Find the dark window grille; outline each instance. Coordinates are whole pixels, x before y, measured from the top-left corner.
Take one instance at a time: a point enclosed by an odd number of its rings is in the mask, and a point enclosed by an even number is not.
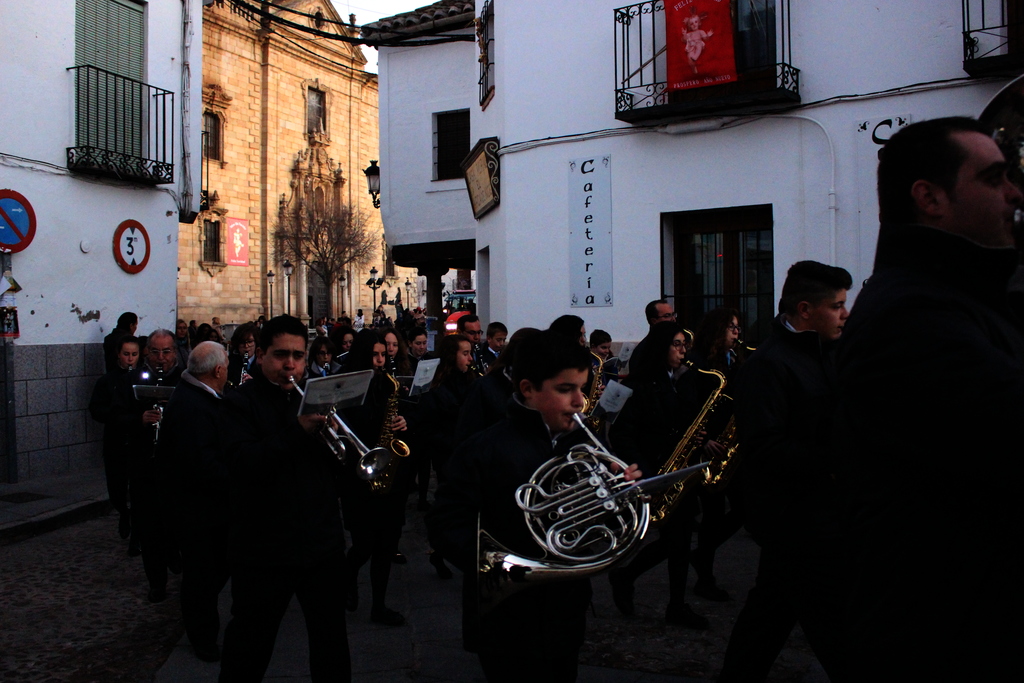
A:
[[[792,54],[789,0],[732,0],[732,14],[735,19],[734,46],[738,79],[731,83],[672,92],[667,91],[667,46],[665,0],[650,0],[614,10],[615,36],[615,97],[616,119],[636,122],[703,112],[744,111],[751,108],[763,109],[767,106],[786,106],[799,102],[799,70],[792,66]]]
[[[203,116],[203,130],[205,134],[203,150],[205,157],[212,160],[221,160],[221,123],[220,119],[217,115],[210,112],[205,112]]]
[[[326,133],[326,99],[323,91],[312,88],[307,88],[307,134],[311,135],[316,134],[322,134]]]
[[[1017,74],[1020,66],[1024,64],[1024,3],[1019,0],[962,0],[963,30],[964,70],[974,76],[1008,73]]]
[[[490,98],[494,90],[494,52],[493,48],[494,36],[494,8],[492,0],[488,0],[484,5],[481,13],[478,31],[478,38],[480,49],[479,61],[480,65],[479,92],[479,103],[483,106]]]
[[[674,213],[670,215],[674,239],[675,305],[679,322],[684,327],[695,330],[705,313],[717,307],[725,306],[739,309],[746,342],[755,344],[767,338],[776,310],[776,299],[774,292],[772,210],[770,205],[715,210]]]
[[[108,176],[154,184],[173,183],[174,138],[174,93],[91,65],[68,68],[74,75],[76,109],[75,128],[75,146],[67,148],[68,168],[80,172]]]
[[[204,220],[203,231],[204,229],[203,256],[203,261],[207,262],[218,263],[222,261],[221,256],[221,225],[220,221]]]
[[[434,180],[440,180],[462,178],[463,174],[461,163],[470,152],[470,114],[468,109],[434,114]]]

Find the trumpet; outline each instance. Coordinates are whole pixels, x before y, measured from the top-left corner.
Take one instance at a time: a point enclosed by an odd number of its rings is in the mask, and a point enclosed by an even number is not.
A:
[[[385,461],[390,457],[390,453],[384,448],[368,448],[341,418],[335,405],[324,416],[328,419],[319,432],[323,441],[340,463],[345,464],[349,446],[353,449],[358,457],[360,466],[357,470],[357,475],[363,480],[371,480],[379,474],[379,470],[367,470],[362,465],[364,460],[368,462]],[[289,380],[293,387],[304,397],[305,393],[298,385],[294,377],[290,375]]]

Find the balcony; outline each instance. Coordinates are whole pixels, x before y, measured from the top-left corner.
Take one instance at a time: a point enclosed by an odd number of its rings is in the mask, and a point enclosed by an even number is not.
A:
[[[67,165],[70,170],[81,173],[111,177],[149,185],[173,183],[173,160],[174,100],[173,93],[93,66],[84,65],[67,69],[74,74],[76,111],[75,130],[75,146],[67,148]]]
[[[964,53],[963,69],[972,76],[1019,75],[1024,69],[1024,3],[1019,0],[962,0]]]
[[[663,121],[709,115],[752,113],[792,106],[799,103],[799,70],[791,65],[792,56],[789,0],[752,0],[736,3],[732,39],[736,71],[734,79],[724,83],[674,90],[669,87],[669,55],[666,4],[665,0],[650,0],[614,10],[615,34],[615,119],[632,123]],[[712,45],[714,35],[707,35],[708,46]]]

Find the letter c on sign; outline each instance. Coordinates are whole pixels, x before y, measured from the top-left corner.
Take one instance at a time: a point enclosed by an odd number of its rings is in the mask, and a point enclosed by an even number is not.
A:
[[[593,166],[594,160],[590,159],[585,161],[581,165],[581,173],[583,174],[590,173],[594,172]],[[590,170],[587,170],[587,164],[590,164],[591,166]]]

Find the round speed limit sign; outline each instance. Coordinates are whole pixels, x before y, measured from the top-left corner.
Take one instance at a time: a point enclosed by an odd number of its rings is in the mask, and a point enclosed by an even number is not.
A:
[[[150,252],[150,240],[147,232],[142,224],[137,221],[129,219],[122,222],[115,231],[113,241],[113,252],[115,260],[124,271],[130,274],[136,274],[142,271],[148,263]]]

